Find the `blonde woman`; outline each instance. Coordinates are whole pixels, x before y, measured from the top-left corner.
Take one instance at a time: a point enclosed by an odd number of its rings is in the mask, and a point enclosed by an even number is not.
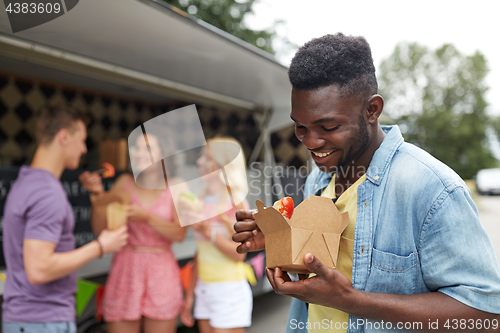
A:
[[[201,196],[204,204],[201,214],[192,211],[180,213],[191,219],[204,222],[193,223],[191,227],[195,232],[195,237],[197,244],[197,251],[191,288],[187,292],[181,318],[182,322],[187,326],[193,326],[195,317],[198,321],[198,327],[201,333],[243,333],[246,327],[251,326],[252,298],[252,293],[247,280],[249,266],[244,263],[245,255],[236,253],[237,244],[230,239],[234,233],[233,226],[236,221],[235,214],[238,209],[248,209],[248,203],[244,200],[247,190],[245,167],[245,162],[240,144],[236,140],[227,138],[217,138],[209,140],[197,162],[200,175],[205,180],[206,186]],[[194,318],[190,315],[194,304]]]

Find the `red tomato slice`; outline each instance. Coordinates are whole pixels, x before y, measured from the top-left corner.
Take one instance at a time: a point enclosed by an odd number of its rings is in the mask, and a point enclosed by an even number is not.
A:
[[[280,205],[279,210],[281,214],[285,217],[289,219],[291,218],[293,213],[294,207],[293,199],[290,197],[285,197],[280,200]]]

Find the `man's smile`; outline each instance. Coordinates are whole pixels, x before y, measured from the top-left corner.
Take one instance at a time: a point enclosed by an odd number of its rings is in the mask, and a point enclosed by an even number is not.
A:
[[[333,149],[332,151],[324,152],[323,153],[319,152],[313,152],[312,150],[312,153],[316,156],[321,157],[325,157],[329,155],[333,152],[335,151]]]

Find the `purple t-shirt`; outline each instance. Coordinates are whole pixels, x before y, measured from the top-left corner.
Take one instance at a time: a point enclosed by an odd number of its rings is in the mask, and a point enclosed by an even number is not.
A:
[[[52,174],[47,171],[23,166],[20,170],[19,174],[9,193],[4,209],[3,243],[5,260],[7,268],[7,276],[5,285],[2,318],[4,322],[38,323],[66,321],[75,322],[75,309],[76,272],[51,282],[34,286],[29,283],[25,272],[23,258],[23,239],[30,239],[43,240],[56,243],[56,252],[72,251],[75,247],[73,232],[74,224],[74,217],[71,206],[60,181]]]

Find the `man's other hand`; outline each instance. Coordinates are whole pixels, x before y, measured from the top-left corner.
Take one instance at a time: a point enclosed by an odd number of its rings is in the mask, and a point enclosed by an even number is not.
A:
[[[255,210],[240,210],[236,212],[236,217],[237,221],[234,226],[235,233],[232,237],[233,241],[242,243],[237,248],[237,253],[245,253],[255,251],[259,251],[265,248],[265,240],[264,235],[261,231],[257,226],[255,222],[254,216]]]
[[[309,271],[317,275],[309,278],[304,275],[299,275],[300,279],[293,283],[287,273],[282,271],[279,267],[272,269],[266,268],[266,274],[275,292],[279,294],[294,297],[307,303],[316,304],[339,309],[346,313],[354,302],[354,295],[356,291],[353,287],[351,282],[346,276],[334,269],[328,268],[310,253],[307,253],[304,257],[304,263]]]
[[[113,253],[117,252],[123,248],[127,244],[128,234],[127,227],[126,225],[112,231],[105,229],[99,234],[98,239],[102,246],[103,254]]]

